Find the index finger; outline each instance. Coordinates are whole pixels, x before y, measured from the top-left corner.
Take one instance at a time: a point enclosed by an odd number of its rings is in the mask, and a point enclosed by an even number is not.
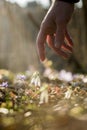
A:
[[[59,49],[55,47],[54,42],[54,38],[55,40],[54,36],[50,35],[47,35],[47,43],[48,45],[56,54],[61,56],[66,59],[67,58],[69,57],[67,53],[62,50],[60,49],[62,48]]]
[[[44,61],[45,59],[45,47],[46,35],[41,29],[38,34],[36,42],[38,54],[41,61]]]

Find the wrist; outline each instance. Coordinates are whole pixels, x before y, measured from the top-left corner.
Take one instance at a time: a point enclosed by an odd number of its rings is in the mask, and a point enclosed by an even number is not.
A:
[[[54,0],[57,1],[61,1],[73,4],[79,2],[81,0]]]

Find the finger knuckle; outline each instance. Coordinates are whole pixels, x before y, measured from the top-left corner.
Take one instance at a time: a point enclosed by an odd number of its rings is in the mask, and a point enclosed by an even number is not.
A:
[[[51,27],[49,23],[43,21],[41,24],[41,27],[43,31],[49,33],[49,32],[51,29]]]

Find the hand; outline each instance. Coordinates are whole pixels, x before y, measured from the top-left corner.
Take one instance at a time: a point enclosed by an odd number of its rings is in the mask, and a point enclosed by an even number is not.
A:
[[[64,57],[64,58],[68,58],[69,55],[68,54],[72,52],[73,44],[72,39],[71,39],[67,30],[67,25],[71,18],[72,14],[74,10],[74,4],[72,4],[65,2],[61,1],[58,1],[54,2],[48,11],[46,15],[41,24],[40,30],[37,37],[37,43],[36,41],[37,45],[38,53],[41,61],[44,61],[45,59],[45,42],[47,41],[48,46],[57,54]]]

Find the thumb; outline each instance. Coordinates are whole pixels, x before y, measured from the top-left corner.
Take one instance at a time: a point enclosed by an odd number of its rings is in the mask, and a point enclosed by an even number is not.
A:
[[[61,27],[57,27],[55,38],[55,47],[60,49],[62,45],[63,43],[64,45],[64,29]]]

